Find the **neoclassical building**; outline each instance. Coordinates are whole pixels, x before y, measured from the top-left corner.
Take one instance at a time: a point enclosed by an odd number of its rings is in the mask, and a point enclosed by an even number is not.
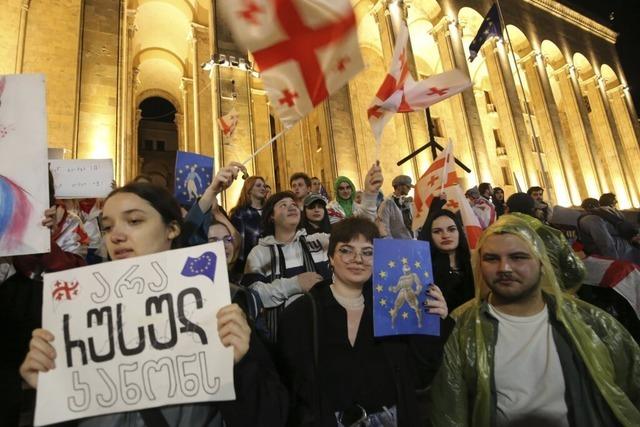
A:
[[[510,193],[534,184],[546,187],[550,200],[566,206],[608,191],[616,193],[622,207],[640,207],[640,127],[615,47],[616,32],[554,0],[501,0],[506,29],[503,39],[490,38],[473,62],[468,62],[469,46],[492,2],[488,0],[352,0],[358,23],[358,32],[365,68],[357,77],[247,164],[251,172],[262,176],[276,188],[286,188],[290,174],[302,170],[319,177],[329,189],[336,175],[346,175],[359,185],[376,156],[374,143],[365,112],[387,70],[399,21],[404,19],[410,32],[412,74],[419,79],[457,67],[470,75],[474,88],[430,108],[435,138],[441,144],[454,140],[456,156],[472,170],[469,174],[459,170],[467,187],[486,180]],[[116,178],[121,184],[142,171],[159,173],[171,180],[176,149],[212,155],[216,166],[249,158],[254,151],[283,128],[271,110],[259,74],[250,55],[236,46],[214,0],[8,0],[0,17],[0,74],[42,72],[46,74],[50,147],[64,148],[68,158],[115,158]],[[429,134],[424,112],[396,115],[384,130],[380,161],[388,179],[383,190],[388,194],[392,177],[402,172],[415,178],[423,174],[432,159],[428,149],[399,167],[396,162],[428,141]],[[234,108],[241,118],[233,138],[224,138],[215,119]],[[170,113],[154,117],[149,105],[166,104]],[[240,186],[228,190],[225,202],[234,204]]]

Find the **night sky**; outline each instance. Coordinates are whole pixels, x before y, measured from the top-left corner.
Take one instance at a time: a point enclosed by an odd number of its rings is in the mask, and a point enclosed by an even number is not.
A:
[[[627,79],[636,108],[636,112],[640,110],[640,1],[632,0],[563,0],[561,2],[571,6],[587,15],[592,17],[620,34],[616,45],[625,75]]]

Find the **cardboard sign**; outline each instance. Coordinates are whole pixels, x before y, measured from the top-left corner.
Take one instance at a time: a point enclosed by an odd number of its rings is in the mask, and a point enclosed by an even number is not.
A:
[[[45,80],[42,74],[0,76],[0,256],[5,256],[49,252],[50,248],[50,231],[41,224],[45,209],[49,206],[47,163],[47,125],[45,95]]]
[[[233,368],[233,348],[224,348],[218,337],[216,314],[220,308],[231,303],[223,242],[209,244],[48,274],[44,275],[43,298],[43,327],[55,335],[54,345],[57,355],[56,368],[39,376],[34,424],[38,426],[81,418],[169,405],[234,399]]]
[[[80,160],[50,160],[50,169],[54,179],[55,196],[60,199],[71,198],[105,198],[112,190],[112,182],[114,178],[112,159],[84,159]]]
[[[180,204],[189,206],[195,203],[212,181],[213,173],[213,158],[193,153],[178,151],[176,156],[175,179],[175,187],[174,195]]]
[[[425,306],[428,286],[433,282],[433,276],[429,243],[424,241],[389,239],[374,239],[374,257],[372,282],[374,322],[374,336],[378,337],[383,336],[413,334],[432,335],[440,335],[440,316],[426,313]]]

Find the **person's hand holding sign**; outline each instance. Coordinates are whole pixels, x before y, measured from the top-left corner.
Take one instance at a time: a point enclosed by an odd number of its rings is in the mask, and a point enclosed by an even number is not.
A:
[[[245,356],[249,349],[251,331],[243,311],[237,304],[231,304],[220,309],[217,314],[218,328],[218,334],[222,344],[226,347],[232,346],[234,351],[234,363],[237,363]]]
[[[20,374],[27,384],[33,388],[37,387],[38,378],[39,372],[47,372],[55,367],[56,351],[50,343],[54,338],[53,334],[47,330],[43,329],[35,329],[32,334],[32,338],[29,344],[29,351],[24,361],[19,369]]]

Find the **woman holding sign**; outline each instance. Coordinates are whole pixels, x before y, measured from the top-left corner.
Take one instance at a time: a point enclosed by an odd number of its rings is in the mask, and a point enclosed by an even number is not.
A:
[[[244,313],[237,304],[230,304],[217,312],[218,337],[224,346],[233,348],[236,400],[227,402],[188,404],[106,415],[80,420],[80,426],[109,426],[132,425],[186,426],[259,425],[273,426],[283,424],[286,404],[285,392],[265,351],[248,324]],[[102,221],[104,238],[110,258],[116,260],[152,254],[175,248],[181,231],[182,220],[179,206],[167,190],[148,183],[132,183],[113,191],[105,200]],[[55,369],[57,363],[62,363],[51,344],[54,339],[53,334],[43,329],[35,329],[30,345],[30,350],[20,369],[23,379],[32,387],[37,387],[39,373]],[[234,165],[220,170],[217,180],[226,187],[231,184],[237,175],[239,167]]]
[[[373,257],[373,240],[380,237],[377,226],[369,220],[362,218],[348,218],[334,225],[330,239],[328,253],[333,272],[333,283],[329,286],[315,286],[306,297],[296,300],[283,313],[278,341],[282,365],[282,374],[288,385],[292,402],[289,426],[345,426],[360,425],[391,426],[421,426],[416,390],[426,388],[439,366],[443,346],[453,321],[442,322],[442,336],[410,336],[376,339],[373,334],[373,307],[371,282]],[[438,286],[429,286],[427,312],[446,318],[449,311]]]

